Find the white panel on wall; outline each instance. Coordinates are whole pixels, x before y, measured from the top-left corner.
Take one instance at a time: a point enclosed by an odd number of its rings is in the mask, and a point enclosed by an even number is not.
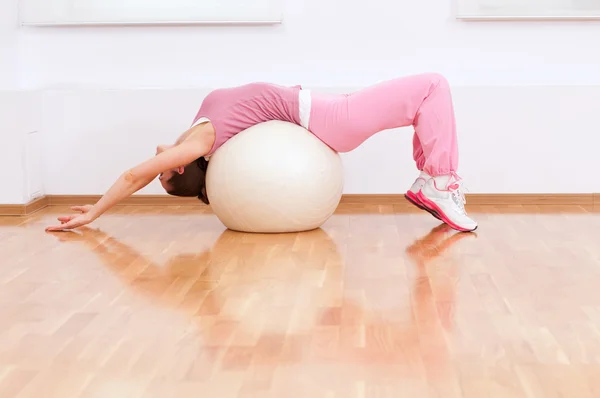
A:
[[[282,18],[282,0],[21,0],[20,17],[22,25],[66,25],[107,24],[112,25],[129,24],[182,24],[205,23],[279,23]]]
[[[21,94],[15,91],[4,91],[0,90],[0,168],[3,172],[2,184],[0,187],[0,204],[20,204],[24,203],[23,190],[23,173],[21,151],[22,146],[19,120],[20,114]]]
[[[43,145],[41,133],[37,131],[33,131],[26,135],[25,144],[25,167],[26,197],[29,202],[44,195],[43,170]]]
[[[35,156],[42,152],[43,145],[36,139],[39,134],[31,138],[29,132],[40,131],[41,121],[41,97],[37,91],[0,91],[0,169],[4,171],[2,185],[0,189],[0,204],[23,204],[29,201],[28,195],[29,185],[34,189],[42,184],[43,175],[41,155],[30,164],[27,158],[28,151]],[[28,170],[33,171],[29,175],[34,178],[29,182]]]
[[[600,0],[457,0],[457,15],[459,19],[600,19]]]

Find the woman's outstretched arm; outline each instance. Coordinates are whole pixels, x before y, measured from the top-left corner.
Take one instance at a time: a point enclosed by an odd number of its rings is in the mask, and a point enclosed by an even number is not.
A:
[[[123,173],[98,202],[92,206],[77,206],[72,208],[82,213],[69,216],[58,217],[61,224],[48,227],[45,231],[58,231],[76,228],[90,223],[124,199],[146,186],[161,173],[186,165],[207,154],[211,150],[208,141],[204,139],[197,139],[190,137],[183,142],[132,168]]]

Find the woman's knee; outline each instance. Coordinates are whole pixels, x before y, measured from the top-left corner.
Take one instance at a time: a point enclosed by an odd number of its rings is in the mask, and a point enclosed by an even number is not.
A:
[[[440,73],[432,72],[430,73],[424,73],[422,76],[428,83],[434,87],[450,88],[449,87],[449,83],[446,77]]]

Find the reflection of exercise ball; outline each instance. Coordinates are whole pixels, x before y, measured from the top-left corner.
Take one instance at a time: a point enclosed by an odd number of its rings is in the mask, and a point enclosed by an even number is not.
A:
[[[308,333],[325,308],[335,307],[343,296],[344,285],[343,280],[344,260],[335,241],[323,229],[319,228],[307,232],[283,234],[251,234],[225,230],[208,250],[195,255],[195,261],[180,257],[169,260],[169,267],[188,274],[195,264],[201,265],[197,270],[205,284],[204,288],[210,291],[210,300],[204,300],[200,313],[219,314],[219,319],[230,321],[238,326],[238,338],[248,339],[254,336],[281,336]]]
[[[211,156],[206,178],[207,193],[213,210],[221,222],[231,230],[262,233],[298,232],[318,228],[334,213],[341,199],[343,188],[343,170],[340,156],[306,129],[291,123],[279,121],[270,121],[253,126],[232,137]]]

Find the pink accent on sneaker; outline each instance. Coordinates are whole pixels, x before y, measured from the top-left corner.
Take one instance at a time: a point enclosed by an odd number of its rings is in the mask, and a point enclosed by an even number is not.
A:
[[[434,212],[439,215],[442,221],[449,225],[453,228],[458,231],[465,232],[470,232],[472,229],[466,229],[459,226],[450,220],[445,214],[442,209],[433,202],[429,200],[420,192],[417,195],[420,202],[424,204],[430,211]]]
[[[409,191],[406,192],[405,197],[414,205],[420,209],[428,212],[433,216],[439,220],[442,221],[438,214],[434,211],[429,208],[424,204],[421,201],[418,196],[418,193],[416,194],[409,190]]]
[[[406,192],[406,195],[413,201],[417,203],[415,204],[421,204],[418,202],[420,202],[416,194],[409,190],[409,191]]]

